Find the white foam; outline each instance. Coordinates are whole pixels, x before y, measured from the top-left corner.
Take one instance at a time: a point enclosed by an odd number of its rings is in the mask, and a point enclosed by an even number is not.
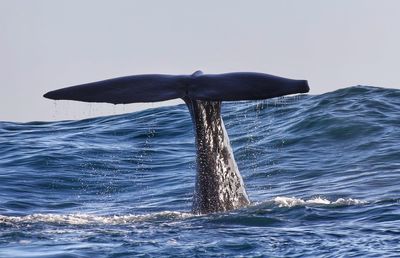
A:
[[[320,197],[316,197],[308,200],[300,199],[302,198],[290,197],[275,197],[273,200],[274,203],[280,207],[292,207],[297,206],[318,205],[322,205],[341,206],[356,205],[365,204],[366,202],[361,200],[349,198],[340,198],[334,201],[331,201],[327,199]]]
[[[171,211],[163,211],[154,213],[139,215],[113,215],[103,216],[92,214],[79,213],[73,214],[42,214],[40,213],[23,216],[10,216],[0,215],[0,223],[8,224],[27,223],[46,223],[63,224],[76,225],[99,224],[117,225],[122,224],[128,224],[138,222],[149,221],[159,219],[183,219],[191,217],[198,216],[191,213]],[[313,205],[320,206],[328,205],[335,206],[345,206],[365,204],[366,202],[361,200],[349,198],[340,198],[334,201],[331,201],[325,198],[317,197],[307,200],[294,197],[282,197],[280,196],[273,199],[273,203],[281,207],[309,206]]]
[[[89,214],[64,214],[66,215],[58,214],[34,214],[23,216],[8,216],[0,215],[0,223],[12,224],[17,223],[37,223],[41,222],[46,223],[67,224],[74,225],[97,224],[109,224],[113,225],[118,224],[124,224],[164,218],[183,219],[194,215],[190,213],[177,212],[165,211],[161,212],[141,215],[121,215],[101,216]]]

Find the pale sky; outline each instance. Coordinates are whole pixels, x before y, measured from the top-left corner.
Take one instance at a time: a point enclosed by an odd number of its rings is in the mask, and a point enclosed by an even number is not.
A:
[[[90,104],[68,101],[55,102],[41,97],[45,92],[64,87],[121,76],[148,73],[190,74],[199,69],[206,73],[216,73],[242,71],[264,72],[294,79],[308,79],[311,89],[311,95],[360,84],[400,89],[400,0],[336,0],[332,1],[312,0],[276,0],[230,1],[205,0],[201,1],[179,0],[157,1],[145,0],[141,1],[59,0],[0,0],[0,121],[19,121],[75,119],[126,112],[161,105],[157,104],[136,104],[116,106],[105,104]],[[164,104],[175,104],[183,102],[176,100]]]

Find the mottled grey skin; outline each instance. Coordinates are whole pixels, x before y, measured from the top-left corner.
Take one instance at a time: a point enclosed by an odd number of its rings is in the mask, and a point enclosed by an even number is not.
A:
[[[228,136],[221,115],[221,101],[206,101],[186,99],[185,100],[191,114],[195,131],[197,152],[197,170],[195,190],[193,201],[193,213],[200,214],[218,212],[222,212],[246,206],[250,203],[244,185],[243,180],[239,172],[232,150]]]

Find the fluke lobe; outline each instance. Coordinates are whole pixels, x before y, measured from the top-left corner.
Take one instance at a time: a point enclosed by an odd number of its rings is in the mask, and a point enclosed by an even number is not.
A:
[[[152,74],[128,76],[64,88],[46,93],[44,97],[56,100],[72,100],[88,102],[103,102],[115,104],[123,104],[143,102],[154,102],[180,98],[184,100],[190,112],[195,132],[197,153],[197,171],[195,189],[193,201],[193,212],[199,214],[226,211],[246,206],[250,203],[244,185],[243,180],[239,172],[221,115],[221,101],[253,100],[265,99],[292,94],[309,92],[309,87],[306,80],[294,80],[261,73],[243,72],[205,75],[201,71],[197,71],[191,75],[174,75]]]

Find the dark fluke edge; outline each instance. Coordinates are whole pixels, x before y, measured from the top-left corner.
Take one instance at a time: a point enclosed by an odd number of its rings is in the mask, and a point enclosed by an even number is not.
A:
[[[191,75],[166,75],[156,74],[128,76],[64,88],[46,93],[44,97],[56,100],[72,100],[88,102],[103,102],[115,104],[124,104],[142,102],[153,102],[179,98],[183,99],[187,105],[191,114],[195,131],[197,152],[197,171],[195,191],[193,202],[193,212],[200,214],[226,211],[246,206],[250,203],[244,185],[243,180],[238,169],[224,124],[221,115],[221,101],[255,100],[264,99],[299,93],[305,93],[309,91],[307,80],[294,80],[261,73],[240,72],[210,75],[205,75],[200,70]]]

